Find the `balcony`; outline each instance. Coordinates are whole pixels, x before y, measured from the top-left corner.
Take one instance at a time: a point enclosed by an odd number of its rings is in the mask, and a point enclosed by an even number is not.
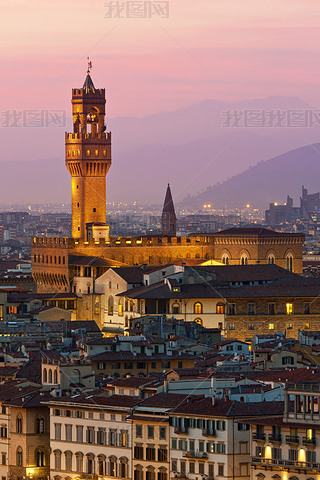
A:
[[[188,451],[183,454],[183,457],[187,458],[191,458],[204,459],[208,458],[208,454],[206,452],[192,451]]]
[[[280,443],[282,442],[282,438],[281,434],[269,434],[268,437],[269,442],[276,443]]]
[[[314,438],[302,437],[302,444],[305,445],[316,445],[316,438]]]
[[[260,441],[265,441],[266,439],[266,435],[265,433],[257,432],[253,434],[253,440]]]
[[[289,391],[293,391],[293,390],[297,391],[316,392],[320,392],[320,385],[317,383],[305,383],[299,382],[301,383],[288,383],[285,385],[285,389]]]
[[[272,459],[261,457],[252,457],[251,463],[254,465],[278,466],[286,468],[293,468],[309,470],[319,470],[320,468],[320,464],[318,463],[301,462],[288,460],[276,459]]]
[[[83,480],[98,480],[98,474],[93,474],[81,473],[79,476],[80,479]]]
[[[188,434],[188,427],[176,426],[174,428],[174,433],[177,434]]]
[[[297,436],[286,435],[286,443],[289,444],[299,444],[299,437]]]
[[[213,429],[205,429],[205,427],[202,431],[202,435],[206,437],[216,437],[216,431]]]

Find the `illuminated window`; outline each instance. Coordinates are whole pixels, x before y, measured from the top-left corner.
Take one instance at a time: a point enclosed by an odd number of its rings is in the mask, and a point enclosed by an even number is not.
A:
[[[99,151],[97,150],[95,150],[95,156],[97,157],[99,153]]]
[[[222,263],[225,265],[229,265],[229,256],[225,253],[224,255],[223,253],[222,259]]]
[[[18,307],[16,306],[8,306],[10,307],[6,307],[8,308],[8,312],[6,313],[13,314],[17,314],[18,312]]]
[[[219,314],[224,314],[224,304],[220,303],[216,305],[216,313]]]
[[[310,328],[310,323],[305,323],[304,328],[305,330],[309,330]]]
[[[287,303],[286,306],[286,311],[287,315],[292,315],[293,311],[293,304],[291,303]]]
[[[103,151],[103,156],[106,156],[107,154],[106,150]]]
[[[127,436],[125,432],[122,432],[121,437],[121,446],[124,447],[127,445]]]
[[[269,330],[274,330],[275,328],[275,324],[273,323],[269,323],[269,327],[268,325]]]
[[[194,305],[194,314],[202,314],[203,312],[202,304],[200,302],[196,302]]]
[[[90,156],[91,155],[91,151],[88,149],[86,152],[87,156]]]
[[[118,314],[119,316],[123,316],[123,299],[121,298],[119,299],[118,310]]]
[[[100,313],[100,300],[98,296],[95,297],[94,312],[96,315]]]
[[[264,453],[265,447],[261,446],[256,446],[256,457],[264,457]]]
[[[306,436],[307,440],[311,440],[315,437],[313,429],[309,429],[311,428],[307,429],[306,434]]]

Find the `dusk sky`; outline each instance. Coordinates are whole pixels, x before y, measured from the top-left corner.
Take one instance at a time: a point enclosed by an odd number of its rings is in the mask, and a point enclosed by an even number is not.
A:
[[[91,74],[96,88],[106,88],[107,102],[107,128],[113,131],[112,166],[107,178],[107,198],[111,201],[161,202],[167,182],[171,182],[177,202],[236,175],[257,164],[293,149],[320,141],[319,120],[314,128],[302,128],[299,132],[293,128],[223,129],[223,114],[228,108],[279,110],[302,109],[306,112],[320,107],[320,0],[130,0],[124,1],[84,0],[13,0],[2,2],[1,6],[0,59],[2,67],[1,86],[0,130],[2,173],[0,189],[7,202],[53,201],[58,196],[65,203],[70,197],[69,177],[64,165],[64,130],[71,130],[71,89],[82,87],[86,75],[88,55],[93,65]],[[64,111],[69,122],[42,128],[23,124],[14,125],[13,112],[33,111],[45,113],[55,110]],[[10,179],[18,168],[14,162],[30,162],[26,175],[20,175],[16,191],[12,191]],[[287,192],[296,197],[301,188],[301,180],[299,174]],[[284,192],[270,192],[270,199],[281,200]],[[6,112],[11,114],[10,124],[5,124]],[[318,185],[309,182],[309,188],[318,189]],[[41,167],[31,164],[33,160],[41,162]],[[154,114],[152,118],[139,119]]]
[[[89,54],[93,64],[92,77],[97,87],[106,87],[108,94],[108,112],[113,118],[120,115],[141,116],[165,109],[172,110],[206,99],[237,100],[276,95],[297,96],[315,106],[319,105],[320,83],[320,5],[318,0],[170,0],[169,19],[156,15],[151,18],[106,18],[108,9],[102,0],[31,0],[1,1],[1,60],[2,68],[1,109],[46,108],[69,108],[71,87],[82,86],[86,70],[86,58]]]

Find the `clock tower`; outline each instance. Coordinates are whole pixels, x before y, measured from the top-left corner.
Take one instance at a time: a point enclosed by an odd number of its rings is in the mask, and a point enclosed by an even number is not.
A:
[[[111,165],[111,132],[106,132],[105,119],[105,89],[96,89],[90,76],[91,64],[89,61],[87,75],[83,87],[72,90],[73,133],[66,133],[65,141],[66,151],[66,164],[72,180],[72,237],[76,239],[102,238],[109,239],[109,228],[106,224],[106,176]]]

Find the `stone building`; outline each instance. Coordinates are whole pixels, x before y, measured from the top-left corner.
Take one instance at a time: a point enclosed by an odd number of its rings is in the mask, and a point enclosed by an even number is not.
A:
[[[320,426],[319,402],[320,398],[319,379],[315,382],[311,381],[290,382],[286,384],[284,414],[271,419],[263,418],[251,422],[251,478],[259,480],[291,480],[295,479],[304,480],[313,480],[318,478],[320,470],[320,452],[319,448]]]
[[[270,416],[280,412],[283,407],[283,402],[237,402],[228,398],[218,399],[209,396],[205,398],[201,395],[189,396],[188,402],[182,402],[170,414],[170,432],[171,444],[170,448],[171,472],[170,478],[186,478],[193,480],[199,478],[216,479],[237,479],[250,480],[250,431],[247,422],[248,417]]]
[[[22,397],[17,397],[4,403],[3,406],[9,409],[9,422],[10,442],[8,464],[8,478],[20,480],[31,477],[36,480],[43,480],[48,478],[50,470],[49,431],[49,409],[41,403],[47,398],[43,392],[39,392],[32,394],[28,394]]]
[[[288,336],[297,338],[299,330],[319,331],[320,318],[319,281],[311,278],[307,279],[274,265],[248,265],[246,266],[214,266],[185,267],[184,271],[166,278],[160,283],[131,289],[118,295],[133,302],[133,316],[142,315],[173,315],[178,319],[200,323],[207,328],[218,328],[224,331],[225,338],[245,341],[257,335],[280,332],[287,333]]]
[[[132,431],[131,422],[127,420],[134,406],[141,401],[138,397],[119,395],[108,396],[98,391],[72,397],[65,397],[61,399],[51,399],[47,404],[50,408],[50,449],[51,453],[50,470],[50,479],[108,479],[112,477],[122,479],[132,479]]]
[[[39,292],[72,292],[75,277],[85,277],[80,283],[85,284],[87,279],[97,278],[109,267],[141,265],[155,266],[167,264],[176,259],[214,260],[227,264],[259,264],[274,263],[297,273],[302,273],[302,248],[305,237],[301,234],[283,234],[264,229],[255,228],[231,229],[215,234],[198,234],[181,237],[176,237],[176,218],[170,188],[168,187],[162,218],[162,234],[153,236],[118,238],[109,236],[109,227],[106,223],[106,175],[111,165],[111,133],[106,133],[105,118],[105,89],[95,89],[89,69],[83,87],[72,90],[73,133],[67,133],[65,138],[66,152],[66,165],[71,176],[72,218],[72,238],[32,238],[32,273]],[[86,257],[87,265],[79,262],[79,257]],[[91,265],[97,257],[101,260],[100,265]]]

